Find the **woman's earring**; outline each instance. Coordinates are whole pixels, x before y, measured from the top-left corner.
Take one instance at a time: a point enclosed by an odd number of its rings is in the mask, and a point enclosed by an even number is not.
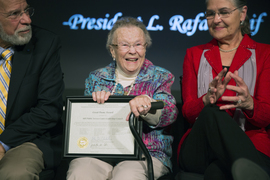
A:
[[[243,25],[244,23],[244,21],[242,21],[241,20],[240,25]]]
[[[115,61],[115,58],[113,58],[113,61]]]

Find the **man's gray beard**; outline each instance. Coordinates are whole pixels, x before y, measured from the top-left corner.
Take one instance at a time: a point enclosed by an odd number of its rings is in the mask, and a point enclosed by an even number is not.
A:
[[[2,39],[4,41],[13,45],[22,45],[27,44],[30,40],[32,36],[32,32],[31,25],[25,27],[21,29],[14,31],[16,32],[12,35],[10,35],[6,34],[6,33],[3,29],[2,25],[0,23],[0,39]],[[17,34],[21,31],[24,31],[25,30],[30,30],[30,32],[26,34],[21,35]]]

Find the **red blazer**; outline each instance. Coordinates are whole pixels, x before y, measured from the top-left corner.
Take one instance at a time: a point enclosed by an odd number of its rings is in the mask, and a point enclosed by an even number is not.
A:
[[[257,70],[256,81],[253,98],[254,102],[254,111],[251,117],[248,111],[243,111],[247,119],[245,129],[246,127],[246,133],[256,147],[256,149],[270,157],[270,139],[265,129],[266,126],[270,124],[270,90],[269,92],[270,84],[270,45],[258,43],[254,41],[246,34],[238,48],[231,65],[229,71],[233,72],[238,69],[249,59],[252,54],[248,49],[255,49]],[[185,119],[191,124],[195,123],[196,118],[204,107],[202,99],[204,95],[198,99],[197,92],[197,79],[201,55],[206,48],[210,50],[204,53],[207,60],[212,67],[213,79],[223,69],[217,42],[214,38],[212,41],[206,44],[197,46],[187,49],[183,67],[182,93],[183,99],[183,103],[182,112]],[[178,147],[178,154],[179,154],[182,143],[190,131],[190,128],[184,135],[181,140]],[[223,95],[228,96],[236,96],[235,92],[226,90]],[[227,113],[233,116],[235,109],[227,110]],[[215,103],[219,106],[225,103],[220,99]],[[233,79],[228,83],[231,85],[235,85],[235,81]]]

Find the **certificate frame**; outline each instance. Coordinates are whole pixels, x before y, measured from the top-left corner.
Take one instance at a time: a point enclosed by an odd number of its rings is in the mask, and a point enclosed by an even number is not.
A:
[[[131,132],[125,131],[127,133],[127,137],[130,137],[131,134],[133,138],[132,143],[133,151],[131,152],[110,153],[110,150],[107,152],[106,148],[102,149],[103,153],[91,152],[87,152],[78,150],[72,151],[73,147],[76,145],[72,137],[77,136],[76,132],[73,130],[74,122],[76,122],[77,113],[74,107],[80,107],[80,105],[84,105],[92,107],[100,106],[102,104],[99,104],[93,100],[92,96],[67,96],[66,99],[66,104],[65,109],[66,119],[64,127],[63,158],[89,157],[97,158],[106,161],[113,161],[118,162],[124,160],[142,160],[142,152]],[[126,108],[127,104],[129,108],[129,101],[136,96],[110,96],[108,100],[103,104],[115,106],[115,104],[121,106],[125,106],[124,113],[128,113]],[[141,138],[142,132],[143,121],[139,120],[136,120],[134,126]],[[92,145],[88,140],[89,139],[96,139],[95,136],[87,135],[87,143]],[[95,127],[94,123],[92,123],[88,130]],[[119,143],[125,145],[125,141]],[[114,123],[110,119],[110,123]],[[100,129],[99,125],[96,129]],[[126,123],[128,127],[128,122],[126,122]],[[118,141],[122,141],[119,138]],[[129,140],[128,143],[126,144],[130,144]],[[109,137],[109,135],[106,136]]]

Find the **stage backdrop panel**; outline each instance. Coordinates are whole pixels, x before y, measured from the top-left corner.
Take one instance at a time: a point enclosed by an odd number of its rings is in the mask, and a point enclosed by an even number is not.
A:
[[[126,16],[130,16],[138,18],[143,21],[150,33],[153,43],[146,53],[146,57],[156,65],[166,68],[175,75],[175,81],[172,90],[178,100],[180,96],[179,76],[182,75],[182,67],[186,49],[193,46],[206,43],[213,38],[209,34],[207,24],[204,17],[205,5],[203,0],[181,0],[176,1],[152,0],[122,1],[117,0],[111,1],[107,1],[101,0],[97,1],[73,0],[31,0],[27,2],[35,8],[35,14],[32,19],[34,24],[49,29],[61,36],[62,44],[61,60],[67,95],[73,95],[71,91],[83,96],[84,82],[90,71],[103,67],[110,63],[112,59],[105,47],[108,33],[115,21],[120,18]],[[270,27],[270,0],[248,0],[248,14],[251,23],[252,37],[256,41],[270,44],[270,37],[269,33]]]

